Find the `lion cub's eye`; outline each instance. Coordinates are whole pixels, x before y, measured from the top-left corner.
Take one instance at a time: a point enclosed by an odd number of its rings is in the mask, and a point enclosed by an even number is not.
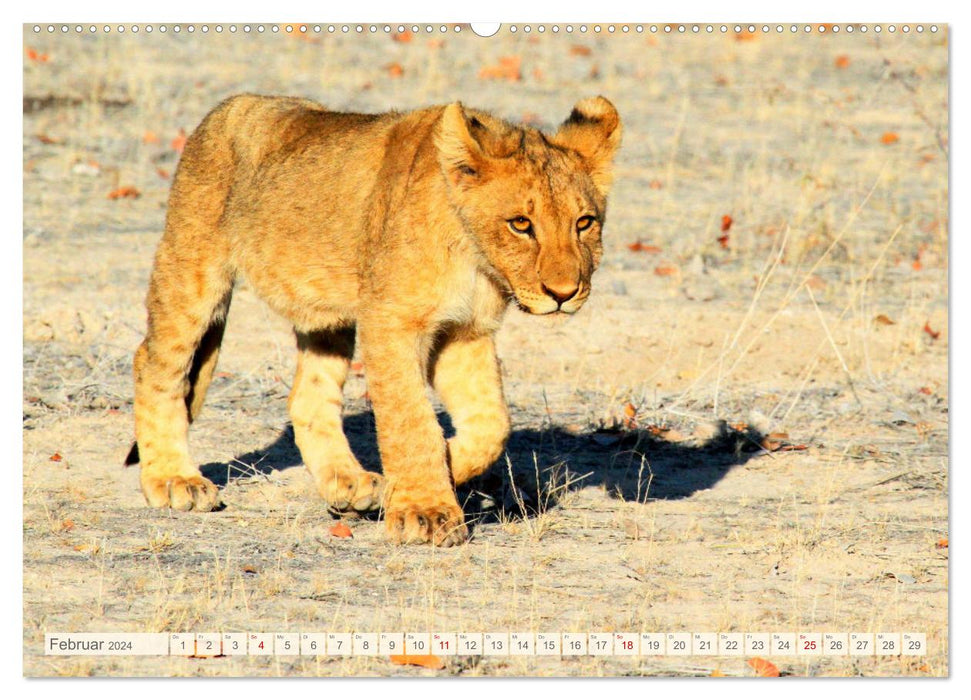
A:
[[[508,220],[508,224],[513,231],[519,234],[529,235],[533,235],[533,227],[532,223],[528,218],[521,216]]]
[[[576,227],[578,232],[582,232],[588,229],[592,226],[595,221],[594,217],[590,216],[583,216],[577,220]]]

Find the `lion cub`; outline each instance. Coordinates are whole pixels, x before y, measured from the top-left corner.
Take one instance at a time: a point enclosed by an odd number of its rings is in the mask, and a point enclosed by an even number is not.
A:
[[[242,95],[225,100],[207,116],[186,143],[172,186],[164,234],[157,250],[147,298],[148,331],[134,358],[136,442],[128,463],[141,462],[141,487],[150,506],[209,512],[220,503],[216,486],[202,475],[188,453],[188,426],[199,413],[215,367],[235,279],[242,274],[268,304],[294,324],[298,354],[296,375],[288,404],[297,445],[322,497],[336,510],[383,509],[388,536],[394,542],[462,543],[468,533],[454,487],[482,473],[501,455],[510,428],[493,337],[510,300],[531,314],[576,313],[591,292],[591,274],[599,263],[612,160],[622,135],[615,106],[601,96],[580,101],[554,135],[509,123],[457,103],[405,113],[369,114],[336,113],[302,99]],[[342,429],[342,389],[358,334],[376,423],[384,476],[364,470],[353,455]],[[447,443],[425,390],[429,382],[439,394],[457,431]]]

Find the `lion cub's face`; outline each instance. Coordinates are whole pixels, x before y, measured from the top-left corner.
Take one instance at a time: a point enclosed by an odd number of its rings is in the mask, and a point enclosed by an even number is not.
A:
[[[613,155],[620,143],[621,125],[615,107],[602,96],[580,101],[555,135],[548,137],[535,129],[515,127],[484,113],[464,110],[458,102],[445,108],[436,136],[439,158],[455,204],[467,229],[475,236],[490,266],[510,289],[520,307],[533,314],[574,313],[583,305],[591,290],[590,277],[602,258],[601,238]]]

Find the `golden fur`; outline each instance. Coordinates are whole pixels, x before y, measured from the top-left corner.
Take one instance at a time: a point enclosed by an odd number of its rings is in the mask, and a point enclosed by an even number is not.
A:
[[[148,332],[134,359],[136,443],[144,495],[151,506],[207,511],[219,505],[218,489],[202,475],[188,454],[188,426],[198,414],[215,367],[235,278],[241,273],[268,304],[294,324],[298,353],[296,376],[288,404],[297,445],[321,495],[337,510],[384,508],[387,531],[393,541],[456,545],[468,536],[453,487],[483,472],[501,454],[510,428],[493,338],[510,299],[530,313],[575,312],[589,296],[591,275],[598,264],[612,159],[621,138],[620,120],[614,107],[602,96],[580,101],[555,135],[513,125],[457,103],[410,112],[372,115],[335,113],[307,100],[243,95],[226,100],[211,112],[187,141],[171,192],[165,231],[158,248],[147,299]],[[342,389],[357,335],[361,346],[376,423],[384,476],[364,470],[353,455],[341,428]],[[425,390],[429,381],[441,397],[457,431],[447,444]]]

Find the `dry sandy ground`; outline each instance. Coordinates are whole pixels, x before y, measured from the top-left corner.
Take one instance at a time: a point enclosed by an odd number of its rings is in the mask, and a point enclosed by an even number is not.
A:
[[[396,42],[385,36],[220,34],[25,35],[24,96],[24,672],[28,675],[709,675],[752,675],[743,658],[459,658],[440,671],[392,665],[387,658],[57,658],[42,656],[44,631],[913,631],[927,633],[927,657],[774,657],[784,675],[948,675],[947,35],[732,36],[508,34],[486,40],[449,31]],[[285,405],[294,365],[292,332],[243,285],[234,299],[218,378],[191,439],[195,457],[224,488],[225,511],[203,515],[148,511],[139,492],[137,470],[121,467],[133,433],[131,358],[144,330],[143,299],[176,156],[171,142],[221,99],[243,91],[303,95],[345,110],[382,111],[457,100],[550,128],[583,96],[602,93],[618,104],[626,129],[606,231],[607,254],[588,306],[566,322],[509,313],[499,344],[515,427],[507,459],[464,497],[476,526],[471,543],[450,551],[389,546],[381,522],[352,521],[353,539],[338,539],[293,445]],[[378,466],[364,376],[347,385],[346,427],[364,463]],[[141,197],[108,199],[109,191],[136,187]],[[490,66],[514,79],[480,77]]]

